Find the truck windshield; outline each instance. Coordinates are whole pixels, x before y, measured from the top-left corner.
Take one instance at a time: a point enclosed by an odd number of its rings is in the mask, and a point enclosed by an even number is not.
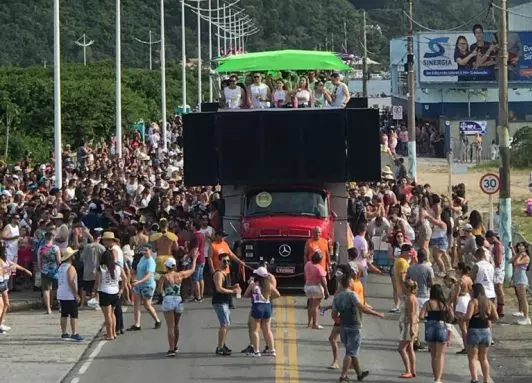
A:
[[[329,216],[328,201],[325,193],[317,191],[290,191],[256,191],[248,193],[246,197],[246,216],[290,215],[303,215],[321,218],[325,218]]]

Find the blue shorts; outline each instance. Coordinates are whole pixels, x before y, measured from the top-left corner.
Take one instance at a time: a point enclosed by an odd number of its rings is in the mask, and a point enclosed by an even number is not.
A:
[[[229,304],[223,303],[225,304],[213,304],[213,308],[216,314],[219,321],[220,326],[222,327],[226,327],[230,325],[230,311]]]
[[[448,242],[447,237],[441,237],[439,238],[431,238],[430,243],[430,247],[436,247],[440,249],[442,251],[447,251],[449,245]]]
[[[250,316],[254,319],[258,320],[263,319],[270,319],[272,315],[273,306],[272,303],[256,303],[252,304]]]
[[[342,327],[341,325],[340,330],[340,334],[341,340],[345,347],[346,351],[345,356],[348,357],[357,357],[360,350],[361,340],[361,333],[359,328]]]
[[[492,340],[492,336],[490,328],[468,328],[467,336],[466,340],[467,346],[472,347],[480,347],[478,346],[486,347],[490,347]]]
[[[200,263],[196,265],[196,268],[194,274],[193,274],[191,279],[193,283],[203,281],[204,279],[204,269],[205,263]]]
[[[425,338],[426,342],[431,343],[447,343],[449,338],[448,328],[446,322],[430,320],[425,322]]]
[[[149,286],[135,285],[137,286],[133,286],[133,292],[136,296],[140,296],[145,299],[150,299],[153,297],[155,290],[153,287]]]
[[[180,296],[164,296],[163,298],[162,309],[163,312],[173,312],[177,314],[182,314],[184,310],[184,306],[183,304],[182,297]]]

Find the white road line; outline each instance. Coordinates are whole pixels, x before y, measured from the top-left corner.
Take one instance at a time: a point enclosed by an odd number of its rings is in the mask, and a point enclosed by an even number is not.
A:
[[[83,375],[88,369],[105,344],[108,342],[104,340],[100,341],[96,347],[90,355],[88,359],[80,368],[78,372],[79,375]]]

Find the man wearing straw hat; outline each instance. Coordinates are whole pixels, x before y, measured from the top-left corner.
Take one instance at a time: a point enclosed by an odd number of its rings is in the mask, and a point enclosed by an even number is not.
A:
[[[78,303],[80,302],[80,298],[78,294],[78,282],[76,269],[72,266],[72,256],[78,251],[71,248],[72,247],[68,247],[61,252],[61,264],[58,270],[58,286],[57,297],[60,303],[61,309],[61,314],[60,323],[62,334],[60,339],[67,341],[71,340],[79,342],[85,340],[77,332],[78,310]],[[70,316],[71,336],[67,332],[67,320]]]

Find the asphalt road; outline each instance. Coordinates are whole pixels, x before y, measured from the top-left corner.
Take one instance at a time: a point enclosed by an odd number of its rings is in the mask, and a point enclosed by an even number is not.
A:
[[[162,381],[207,383],[212,382],[298,383],[317,382],[334,382],[339,378],[339,372],[326,369],[332,360],[328,339],[331,321],[328,313],[323,318],[324,330],[312,330],[306,328],[305,298],[301,296],[284,296],[275,302],[275,332],[277,357],[250,358],[238,352],[249,343],[246,322],[250,304],[246,301],[237,301],[237,309],[232,312],[233,323],[229,334],[228,345],[234,350],[231,357],[218,357],[214,355],[217,332],[217,320],[209,302],[186,304],[181,326],[180,352],[176,358],[166,358],[167,345],[165,324],[160,330],[154,330],[152,320],[147,314],[143,314],[143,331],[129,333],[112,342],[106,342],[98,337],[63,382],[70,383],[134,382]],[[398,314],[388,314],[382,320],[366,316],[363,323],[363,343],[360,358],[362,368],[371,370],[366,382],[399,382],[398,376],[403,370],[402,362],[396,350],[398,342]],[[466,382],[470,381],[466,357],[454,353],[462,346],[457,342],[457,337],[453,337],[453,342],[447,354],[444,381],[448,383]],[[368,291],[368,301],[374,308],[387,312],[391,305],[391,288],[388,277],[371,276]],[[414,382],[433,382],[428,352],[419,352],[417,361],[418,375]],[[126,315],[126,325],[131,324],[132,317],[130,311]]]

